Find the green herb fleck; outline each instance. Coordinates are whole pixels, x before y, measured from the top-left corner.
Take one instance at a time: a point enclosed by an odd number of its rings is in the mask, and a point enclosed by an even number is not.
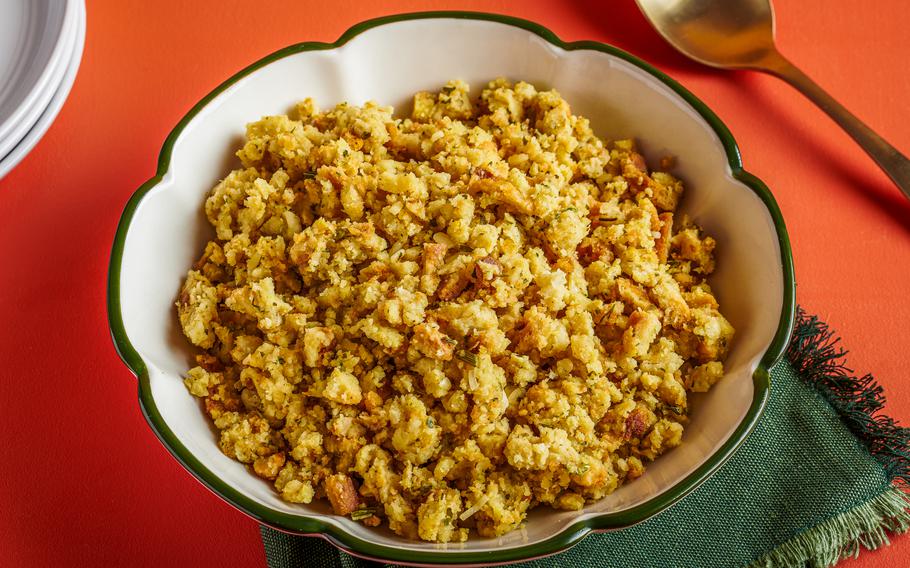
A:
[[[573,474],[578,476],[583,475],[590,470],[590,464],[586,462],[582,462],[584,463],[579,464]]]
[[[310,172],[303,172],[300,176],[304,179],[315,179],[316,177],[316,173]]]
[[[455,355],[458,359],[472,366],[477,366],[478,362],[477,357],[475,354],[468,351],[458,351]]]
[[[431,416],[426,419],[426,424],[428,428],[435,428],[435,422],[434,418]]]
[[[364,520],[373,516],[377,509],[374,507],[362,507],[364,508],[357,509],[351,512],[350,516],[352,520],[357,521]]]
[[[574,207],[569,207],[559,211],[555,216],[553,220],[553,222],[555,222],[559,220],[563,214],[570,211],[577,212],[577,209]]]
[[[459,342],[455,339],[450,337],[445,337],[444,340],[447,343],[451,345],[457,345],[458,343]]]

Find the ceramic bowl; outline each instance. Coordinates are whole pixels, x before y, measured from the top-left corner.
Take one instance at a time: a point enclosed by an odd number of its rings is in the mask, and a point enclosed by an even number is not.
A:
[[[733,453],[754,426],[769,396],[769,369],[783,353],[792,328],[794,288],[791,253],[781,213],[765,184],[743,170],[735,141],[717,116],[683,87],[648,64],[614,47],[594,42],[565,43],[539,25],[507,17],[482,14],[439,12],[388,17],[356,25],[334,43],[301,43],[276,52],[235,74],[193,107],[168,136],[161,151],[157,174],[137,190],[126,206],[114,241],[109,278],[109,319],[117,351],[139,379],[139,402],[151,427],[174,457],[207,487],[240,510],[263,523],[288,532],[320,535],[352,554],[404,563],[493,563],[527,559],[567,549],[592,531],[620,529],[658,514],[701,483]],[[409,540],[332,514],[327,504],[297,505],[281,501],[271,486],[219,451],[209,420],[181,382],[193,351],[180,332],[173,303],[183,278],[212,232],[201,211],[206,193],[237,164],[231,153],[243,136],[245,124],[267,114],[287,113],[299,99],[310,96],[323,108],[345,100],[357,105],[371,99],[406,110],[413,92],[439,88],[447,79],[462,78],[476,89],[499,76],[528,81],[541,88],[555,87],[604,139],[637,137],[649,162],[670,154],[679,157],[676,171],[688,184],[682,208],[718,240],[717,269],[711,281],[725,313],[737,330],[724,377],[709,393],[691,398],[692,417],[682,445],[650,464],[644,475],[604,499],[575,512],[535,508],[523,528],[496,539],[473,538],[466,543],[446,546]]]
[[[46,106],[39,109],[34,121],[5,156],[0,148],[0,180],[22,161],[44,136],[54,121],[66,101],[74,82],[81,63],[86,32],[86,8],[83,2],[71,2],[77,6],[77,16],[72,39],[72,46],[67,55],[67,59],[60,82],[53,91],[50,99]]]
[[[80,21],[84,19],[85,6],[83,0],[6,0],[0,3],[0,159],[4,159],[27,135],[40,119],[64,81],[74,52],[82,48],[77,42]],[[0,177],[5,173],[0,167]]]

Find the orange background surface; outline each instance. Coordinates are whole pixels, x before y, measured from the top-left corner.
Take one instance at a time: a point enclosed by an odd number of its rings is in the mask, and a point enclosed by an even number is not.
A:
[[[154,172],[159,148],[170,129],[198,99],[240,68],[281,47],[304,40],[334,41],[348,26],[368,18],[398,12],[434,9],[463,9],[505,13],[537,21],[567,40],[591,39],[612,43],[648,60],[677,79],[713,108],[738,139],[746,167],[770,185],[783,211],[794,247],[799,302],[828,321],[842,336],[855,370],[873,373],[886,388],[891,416],[910,424],[910,382],[905,380],[910,314],[910,205],[853,142],[811,104],[779,80],[746,72],[720,72],[693,64],[674,52],[651,31],[631,0],[415,2],[184,1],[88,0],[88,37],[81,69],[66,106],[42,142],[20,166],[0,182],[0,526],[0,566],[130,565],[261,566],[265,562],[256,524],[203,489],[164,450],[145,423],[137,403],[135,379],[117,357],[109,338],[105,306],[105,281],[111,242],[122,207],[132,192]],[[905,1],[883,0],[865,4],[844,0],[777,0],[778,38],[783,51],[897,147],[910,153],[909,82]],[[909,535],[880,552],[868,552],[843,566],[906,566],[910,561]]]

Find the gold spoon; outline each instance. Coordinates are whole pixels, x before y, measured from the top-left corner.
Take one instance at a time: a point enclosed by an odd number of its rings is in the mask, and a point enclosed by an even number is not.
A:
[[[910,199],[910,161],[896,149],[840,104],[804,73],[778,52],[774,42],[774,19],[770,0],[636,0],[638,6],[657,31],[674,47],[688,57],[709,66],[730,69],[748,69],[765,72],[781,78],[800,91],[839,124],[872,158],[893,181],[906,197]]]

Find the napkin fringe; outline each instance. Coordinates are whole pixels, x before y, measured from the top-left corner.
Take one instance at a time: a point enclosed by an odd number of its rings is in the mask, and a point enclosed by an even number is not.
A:
[[[848,557],[857,557],[861,546],[871,551],[890,543],[888,533],[900,534],[910,529],[910,501],[903,490],[893,486],[867,502],[834,516],[790,539],[750,565],[750,568],[788,568],[796,566],[809,566],[814,568],[829,567]]]
[[[869,374],[859,377],[855,376],[852,369],[846,366],[845,357],[849,352],[840,345],[840,338],[823,322],[813,315],[808,315],[800,306],[793,336],[786,356],[801,378],[823,396],[838,414],[844,423],[872,455],[884,468],[889,480],[896,486],[906,491],[910,488],[910,428],[902,427],[891,418],[883,413],[885,398],[882,386]]]
[[[839,337],[817,316],[809,315],[800,307],[797,312],[796,326],[787,353],[787,358],[802,380],[811,386],[826,400],[874,459],[882,465],[892,486],[871,500],[834,516],[786,541],[751,564],[749,568],[780,568],[796,566],[829,567],[848,557],[857,557],[861,547],[872,550],[889,543],[889,533],[900,534],[910,529],[910,428],[902,427],[883,412],[885,397],[882,387],[870,373],[858,378],[846,364],[847,350],[841,346]]]

